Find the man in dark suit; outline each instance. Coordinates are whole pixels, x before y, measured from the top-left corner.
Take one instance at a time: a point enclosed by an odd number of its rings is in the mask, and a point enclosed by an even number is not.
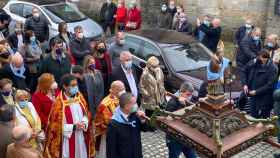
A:
[[[257,57],[257,53],[261,50],[262,46],[261,39],[261,29],[256,27],[252,32],[252,33],[245,37],[240,43],[239,47],[239,51],[237,54],[236,59],[237,67],[240,69],[244,68],[247,63],[251,60]]]
[[[239,47],[240,44],[244,37],[246,37],[249,33],[250,35],[251,31],[255,28],[254,27],[252,23],[251,19],[246,19],[245,25],[243,25],[239,28],[235,34],[235,39],[234,41],[236,46]]]
[[[119,80],[123,82],[125,86],[127,92],[131,92],[139,101],[139,97],[138,88],[139,78],[137,75],[136,70],[132,63],[132,54],[128,51],[122,51],[120,55],[120,64],[113,70],[112,77],[112,81]]]

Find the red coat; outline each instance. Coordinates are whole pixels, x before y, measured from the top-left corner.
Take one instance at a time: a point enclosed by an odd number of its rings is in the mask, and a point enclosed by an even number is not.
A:
[[[116,22],[119,23],[124,23],[125,25],[127,18],[127,9],[125,7],[121,7],[117,9],[116,16]]]
[[[129,9],[128,14],[128,15],[127,19],[126,24],[130,22],[135,22],[136,24],[136,29],[131,29],[133,28],[126,27],[126,30],[130,31],[131,30],[135,30],[140,29],[142,20],[141,13],[141,12],[138,8],[134,7],[136,8]]]
[[[46,126],[47,126],[49,114],[51,110],[53,103],[53,102],[49,97],[44,94],[39,92],[35,92],[32,97],[32,102],[41,120],[42,128],[43,129],[45,130]]]
[[[106,52],[105,54],[104,52],[104,58],[106,62],[107,66],[107,71],[105,72],[102,71],[102,66],[99,58],[95,58],[96,65],[96,69],[100,71],[101,72],[102,72],[104,78],[104,75],[108,77],[109,76],[111,75],[112,71],[112,63],[110,55]]]

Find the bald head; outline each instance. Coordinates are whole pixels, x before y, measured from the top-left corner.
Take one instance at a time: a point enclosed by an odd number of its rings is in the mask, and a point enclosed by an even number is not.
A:
[[[124,40],[125,36],[124,32],[118,32],[116,35],[116,40],[117,44],[119,44],[123,45],[124,43],[125,42],[121,40]]]
[[[222,21],[218,18],[214,18],[212,22],[213,27],[216,28],[220,26],[221,22]]]
[[[121,92],[125,91],[125,87],[122,81],[117,80],[117,81],[112,82],[110,89],[110,94],[114,96],[117,96],[118,97],[120,92]]]
[[[13,137],[15,141],[15,143],[20,144],[27,142],[31,137],[32,133],[32,130],[29,128],[25,126],[17,126],[13,128],[12,133]]]
[[[19,68],[23,65],[23,58],[20,53],[16,52],[13,56],[12,54],[11,62],[14,67]]]

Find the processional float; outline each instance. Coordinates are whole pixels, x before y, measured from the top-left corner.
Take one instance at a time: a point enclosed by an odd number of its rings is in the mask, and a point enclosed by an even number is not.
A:
[[[249,116],[244,112],[242,112],[235,107],[233,101],[230,99],[226,99],[226,96],[223,90],[223,83],[220,79],[213,81],[208,81],[208,93],[207,97],[199,99],[198,103],[174,112],[169,112],[158,109],[153,115],[152,119],[160,130],[161,130],[183,144],[196,150],[202,157],[211,158],[228,158],[260,142],[265,141],[273,144],[270,139],[275,132],[276,128],[275,124],[278,118],[274,117],[267,119],[255,119]],[[213,68],[218,70],[212,70],[214,71],[218,71],[219,66],[212,60]]]

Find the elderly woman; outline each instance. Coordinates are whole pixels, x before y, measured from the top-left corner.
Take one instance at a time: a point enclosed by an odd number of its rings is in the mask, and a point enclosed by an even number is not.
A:
[[[32,98],[32,102],[37,112],[40,117],[42,124],[42,129],[46,129],[48,118],[50,112],[52,107],[52,105],[55,99],[55,91],[57,88],[57,83],[56,83],[53,75],[49,73],[45,73],[41,75],[38,80],[38,84],[36,92],[33,94]]]
[[[32,145],[33,148],[38,150],[42,149],[41,146],[41,142],[44,137],[44,133],[41,128],[41,122],[40,118],[37,113],[32,103],[30,101],[29,103],[30,95],[27,91],[22,90],[18,90],[16,93],[15,99],[16,103],[15,109],[16,113],[16,125],[22,125],[28,127],[32,129],[32,139],[30,139],[29,144]]]
[[[160,67],[159,66],[159,60],[155,57],[153,56],[148,59],[147,64],[142,74],[139,87],[140,89],[140,94],[142,95],[141,102],[141,106],[145,109],[145,113],[150,117],[155,109],[160,107],[166,102],[165,97],[164,79],[164,75]]]
[[[0,80],[0,93],[1,91],[0,98],[0,107],[5,104],[14,105],[15,105],[14,94],[13,88],[12,85],[13,85],[12,81],[6,78]]]
[[[104,83],[105,90],[105,94],[108,94],[110,85],[110,81],[109,79],[112,73],[112,63],[111,58],[107,50],[106,44],[102,41],[98,41],[96,44],[95,48],[95,52],[94,53],[96,69],[100,71],[102,74],[103,79]]]
[[[90,56],[86,56],[84,60],[83,66],[85,74],[84,73],[84,78],[87,90],[87,96],[85,96],[88,102],[90,111],[93,117],[95,116],[95,114],[97,107],[100,103],[102,100],[104,96],[104,84],[101,72],[100,71],[96,69],[96,65],[94,57]]]

